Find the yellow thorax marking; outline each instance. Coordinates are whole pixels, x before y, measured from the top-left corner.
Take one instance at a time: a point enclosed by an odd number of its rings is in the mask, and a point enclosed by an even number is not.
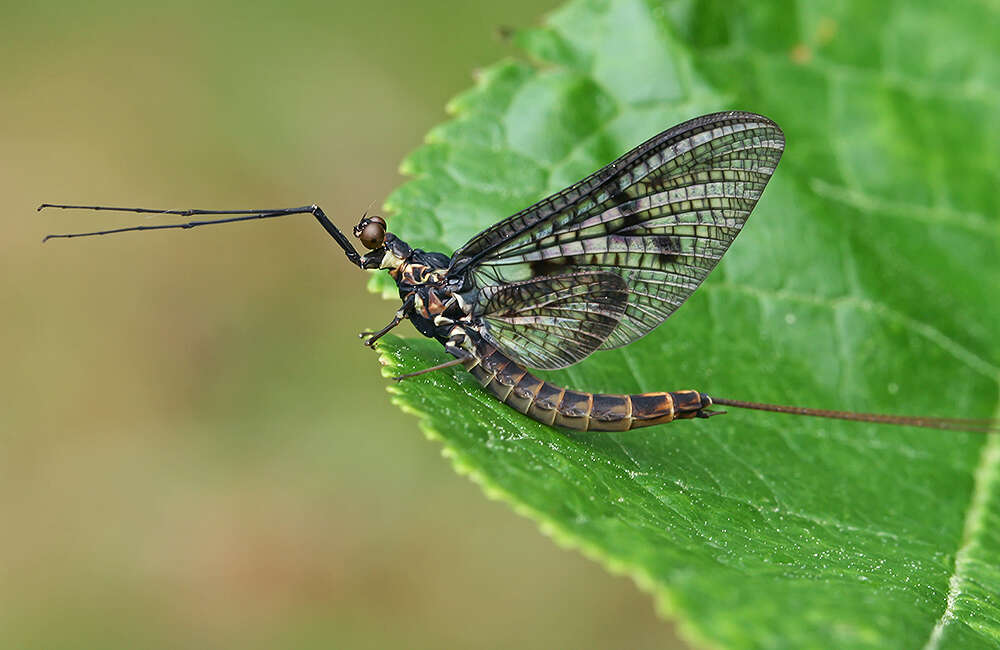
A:
[[[388,250],[386,250],[380,264],[380,269],[389,269],[396,270],[406,261],[402,258],[396,256]]]

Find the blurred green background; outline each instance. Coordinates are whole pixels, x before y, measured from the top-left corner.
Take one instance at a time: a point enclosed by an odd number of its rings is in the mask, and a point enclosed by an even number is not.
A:
[[[0,389],[2,535],[0,544],[0,647],[262,647],[425,648],[454,647],[668,647],[678,643],[635,585],[556,545],[455,472],[409,418],[390,405],[374,354],[359,344],[357,331],[386,323],[396,306],[364,291],[366,280],[309,217],[204,229],[39,244],[43,234],[137,223],[142,217],[33,211],[41,201],[172,207],[275,207],[317,202],[344,229],[401,182],[396,165],[444,115],[444,102],[471,84],[474,68],[517,53],[497,35],[502,27],[532,25],[557,2],[510,2],[164,3],[142,8],[125,2],[8,4],[0,12],[6,34],[0,45],[0,189],[5,207],[0,302],[3,308]]]

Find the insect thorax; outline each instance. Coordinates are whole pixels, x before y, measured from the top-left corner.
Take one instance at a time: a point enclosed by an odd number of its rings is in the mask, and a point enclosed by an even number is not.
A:
[[[380,251],[379,268],[386,270],[396,283],[404,305],[409,304],[407,316],[422,335],[445,341],[449,331],[457,321],[464,321],[468,319],[471,307],[453,294],[453,289],[460,288],[448,278],[448,270],[452,259],[445,254],[414,249],[395,236],[387,233],[383,251]]]

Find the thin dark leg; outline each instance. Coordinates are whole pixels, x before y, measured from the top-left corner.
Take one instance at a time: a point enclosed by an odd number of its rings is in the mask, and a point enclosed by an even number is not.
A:
[[[417,371],[398,376],[392,377],[392,379],[398,381],[443,369],[459,365],[465,362],[467,358],[463,357],[464,358],[458,358],[427,368]]]
[[[134,231],[177,229],[187,229],[199,226],[279,217],[297,214],[312,214],[344,251],[350,261],[357,266],[362,267],[361,257],[350,242],[328,218],[319,206],[313,205],[279,209],[219,210],[185,209],[181,210],[168,209],[164,210],[157,209],[51,204],[42,204],[37,210],[47,208],[126,212],[148,214],[162,214],[183,216],[216,215],[242,215],[232,217],[197,221],[175,224],[145,225],[81,233],[53,234],[46,236],[42,242],[57,238],[70,238],[103,235]]]
[[[373,347],[375,342],[398,325],[409,316],[414,300],[414,294],[410,293],[406,298],[402,306],[396,313],[394,317],[387,326],[376,332],[366,331],[360,333],[358,337],[370,336],[364,342],[364,346]]]
[[[359,333],[359,337],[363,338],[366,336],[370,337],[363,341],[363,344],[369,347],[373,347],[376,341],[401,323],[404,317],[397,313],[389,324],[377,331],[371,331],[367,330]]]
[[[455,366],[464,363],[474,356],[458,346],[463,338],[460,334],[450,338],[445,344],[445,350],[457,358],[450,361],[417,371],[392,378],[397,381]]]

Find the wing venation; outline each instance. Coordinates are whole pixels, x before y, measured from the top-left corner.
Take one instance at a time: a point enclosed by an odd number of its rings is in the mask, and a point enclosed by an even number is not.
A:
[[[601,347],[618,325],[628,299],[628,290],[621,275],[604,272],[583,272],[556,276],[546,276],[524,281],[481,288],[475,315],[482,316],[486,325],[485,337],[509,356],[533,368],[556,369],[576,363]]]
[[[611,348],[624,345],[648,333],[677,309],[714,268],[749,217],[777,165],[784,147],[784,137],[778,125],[763,116],[740,111],[702,116],[661,133],[585,179],[483,231],[455,253],[450,270],[451,274],[468,273],[477,288],[525,282],[535,278],[590,272],[612,273],[622,279],[627,296],[622,317],[600,347]]]

